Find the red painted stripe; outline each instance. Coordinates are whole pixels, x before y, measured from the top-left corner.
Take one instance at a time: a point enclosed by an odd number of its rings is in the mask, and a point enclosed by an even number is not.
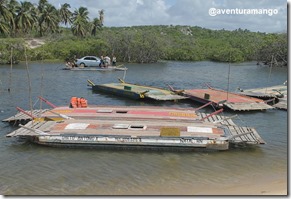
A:
[[[128,114],[145,115],[163,116],[172,117],[187,117],[194,118],[198,116],[194,113],[189,112],[189,113],[184,112],[170,111],[169,112],[163,111],[150,111],[142,110],[134,111],[136,110],[132,110],[128,111]]]

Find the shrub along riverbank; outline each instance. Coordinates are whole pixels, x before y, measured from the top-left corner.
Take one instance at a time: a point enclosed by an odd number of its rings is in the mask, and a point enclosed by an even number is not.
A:
[[[14,60],[25,60],[25,53],[30,61],[43,60],[65,60],[66,58],[81,57],[87,55],[95,55],[97,56],[106,55],[110,56],[115,55],[119,62],[128,62],[145,63],[156,62],[160,60],[197,61],[207,60],[223,62],[234,62],[253,61],[253,60],[270,64],[272,59],[275,65],[282,66],[287,66],[287,33],[270,34],[257,32],[252,32],[240,29],[232,31],[222,30],[212,30],[199,27],[179,26],[136,26],[134,27],[103,27],[95,36],[79,37],[73,35],[69,29],[62,29],[61,33],[51,35],[41,39],[45,40],[46,43],[36,48],[27,48],[25,52],[24,46],[27,46],[24,38],[2,38],[0,44],[0,62],[11,61],[11,53]]]

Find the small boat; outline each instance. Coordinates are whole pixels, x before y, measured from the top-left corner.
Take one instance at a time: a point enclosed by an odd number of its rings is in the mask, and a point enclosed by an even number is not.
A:
[[[126,71],[127,69],[127,68],[123,66],[125,65],[120,65],[116,66],[111,66],[100,68],[102,67],[66,67],[61,70],[79,71]]]
[[[91,86],[93,91],[101,91],[109,93],[116,95],[127,97],[133,99],[150,99],[162,101],[169,100],[176,100],[187,99],[188,97],[178,95],[174,92],[160,88],[149,86],[140,85],[136,84],[128,83],[120,79],[119,78],[119,83],[113,83],[103,84],[97,85],[90,80],[86,80],[89,82],[88,86]]]

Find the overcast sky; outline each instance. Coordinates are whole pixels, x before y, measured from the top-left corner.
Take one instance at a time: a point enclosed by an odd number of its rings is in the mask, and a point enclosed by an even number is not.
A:
[[[287,0],[47,0],[52,4],[58,8],[62,4],[67,3],[71,5],[71,10],[73,11],[81,6],[88,8],[90,18],[92,19],[99,16],[98,11],[104,8],[105,14],[104,26],[110,27],[115,26],[119,27],[124,26],[149,25],[181,25],[198,26],[213,29],[222,29],[233,30],[239,28],[246,29],[257,32],[257,31],[270,33],[273,32],[287,32]],[[268,14],[218,14],[215,16],[209,16],[209,10],[210,8],[221,9],[240,9],[269,9]],[[33,0],[33,2],[38,2],[38,0]]]

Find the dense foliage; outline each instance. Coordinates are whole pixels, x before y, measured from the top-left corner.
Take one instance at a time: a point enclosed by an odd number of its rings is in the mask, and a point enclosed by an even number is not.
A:
[[[0,35],[3,39],[0,42],[0,62],[4,60],[11,60],[11,54],[13,51],[13,56],[20,60],[24,60],[23,50],[25,45],[25,40],[16,38],[29,38],[34,37],[44,39],[47,43],[38,48],[27,50],[28,58],[32,60],[58,59],[63,60],[67,58],[80,57],[87,55],[95,55],[97,56],[106,55],[110,56],[115,55],[120,62],[131,62],[146,63],[155,62],[162,59],[167,60],[194,61],[208,60],[224,62],[240,62],[254,60],[267,64],[274,63],[275,65],[286,66],[288,49],[287,46],[287,33],[269,33],[251,32],[247,30],[238,29],[233,31],[223,30],[212,30],[199,27],[179,26],[145,26],[123,27],[104,27],[104,10],[99,10],[99,18],[95,18],[91,22],[88,17],[89,14],[87,8],[81,7],[72,12],[68,3],[63,4],[59,10],[45,0],[39,0],[39,3],[34,5],[26,1],[20,3],[14,0],[2,0],[2,4],[0,4]]]
[[[58,9],[46,0],[39,0],[38,4],[33,4],[28,1],[21,1],[19,2],[15,0],[0,0],[0,34],[3,36],[10,36],[14,37],[25,36],[42,36],[47,35],[53,33],[60,33],[62,25],[70,26],[72,33],[76,36],[83,37],[89,35],[96,35],[96,30],[103,26],[104,14],[104,10],[99,10],[99,18],[95,18],[90,22],[88,9],[84,7],[81,7],[72,11],[70,10],[71,6],[67,3],[61,5],[60,9]]]

